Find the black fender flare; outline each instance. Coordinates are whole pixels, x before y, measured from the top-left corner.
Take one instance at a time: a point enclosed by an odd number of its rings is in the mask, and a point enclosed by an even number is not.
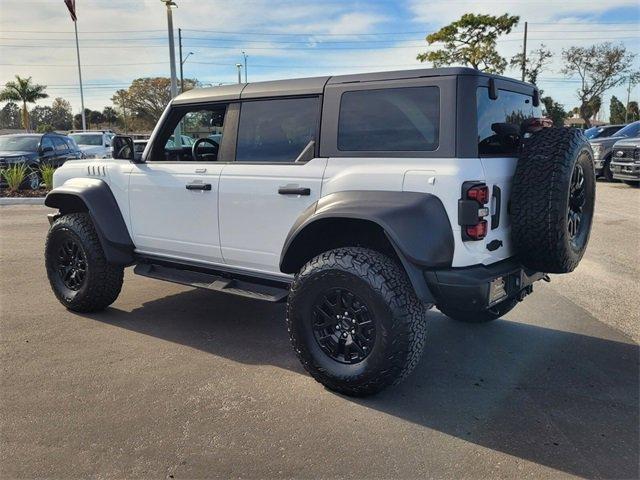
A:
[[[333,193],[321,198],[301,214],[287,236],[280,258],[280,270],[285,273],[295,273],[292,266],[295,262],[296,241],[304,230],[317,221],[328,218],[347,218],[370,221],[380,226],[400,259],[418,296],[424,301],[433,301],[423,274],[423,270],[447,268],[451,267],[454,250],[454,241],[452,228],[446,211],[440,199],[433,194],[414,192],[373,191],[360,191],[353,190]]]
[[[110,263],[125,265],[131,265],[134,261],[134,245],[119,207],[108,184],[99,179],[89,178],[75,178],[67,181],[62,185],[51,190],[45,198],[45,205],[52,208],[57,208],[61,214],[85,211],[89,213],[95,227],[106,257]]]

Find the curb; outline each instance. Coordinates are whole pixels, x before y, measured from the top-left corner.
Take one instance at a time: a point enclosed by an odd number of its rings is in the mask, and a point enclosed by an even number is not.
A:
[[[15,205],[43,205],[44,203],[45,197],[0,197],[0,206]]]

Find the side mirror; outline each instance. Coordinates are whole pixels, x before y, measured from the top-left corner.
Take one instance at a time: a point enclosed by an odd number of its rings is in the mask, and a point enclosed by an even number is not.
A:
[[[128,136],[123,136],[117,135],[112,138],[111,147],[112,158],[116,159],[120,159],[134,161],[134,145],[133,138]]]
[[[112,145],[108,142],[106,142],[105,145],[106,148],[108,148]]]
[[[50,146],[44,146],[46,147],[42,147],[40,151],[41,151],[42,154],[47,154],[45,153],[53,152],[54,148]]]

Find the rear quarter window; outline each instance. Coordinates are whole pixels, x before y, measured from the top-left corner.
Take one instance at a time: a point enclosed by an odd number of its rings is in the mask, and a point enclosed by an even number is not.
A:
[[[342,151],[432,151],[437,149],[439,140],[440,102],[439,88],[430,86],[348,91],[343,93],[341,97],[338,125],[338,149]]]
[[[529,118],[542,116],[541,107],[533,107],[532,96],[505,90],[499,90],[497,99],[493,100],[489,98],[488,87],[479,87],[476,92],[478,132],[478,152],[480,156],[497,156],[502,155],[517,156],[520,139],[520,126],[523,121]]]

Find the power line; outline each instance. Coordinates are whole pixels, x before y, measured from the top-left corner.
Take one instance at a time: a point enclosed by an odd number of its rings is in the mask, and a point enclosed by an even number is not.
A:
[[[428,46],[422,43],[413,45],[393,45],[373,47],[348,46],[338,47],[324,47],[322,43],[315,43],[317,44],[304,47],[285,47],[289,50],[360,50],[424,48]],[[89,45],[82,48],[102,49],[141,48],[166,48],[167,45]],[[231,49],[236,50],[244,45],[252,42],[250,40],[243,42],[239,42],[237,46],[203,45],[190,44],[184,46],[194,48],[225,49]],[[529,38],[533,41],[543,41],[550,42],[555,41],[578,40],[593,40],[592,36],[588,37],[573,37],[551,38]],[[12,45],[2,44],[0,47],[9,48],[51,48],[51,45],[42,45],[38,44],[24,45]],[[273,50],[279,48],[276,46],[290,43],[288,42],[266,42],[273,43],[274,47],[266,46],[254,46],[246,47],[255,50]],[[638,40],[640,35],[616,37],[608,37],[613,40]],[[511,42],[521,42],[521,39],[497,39],[496,43]],[[55,48],[76,48],[69,45],[56,45]]]

